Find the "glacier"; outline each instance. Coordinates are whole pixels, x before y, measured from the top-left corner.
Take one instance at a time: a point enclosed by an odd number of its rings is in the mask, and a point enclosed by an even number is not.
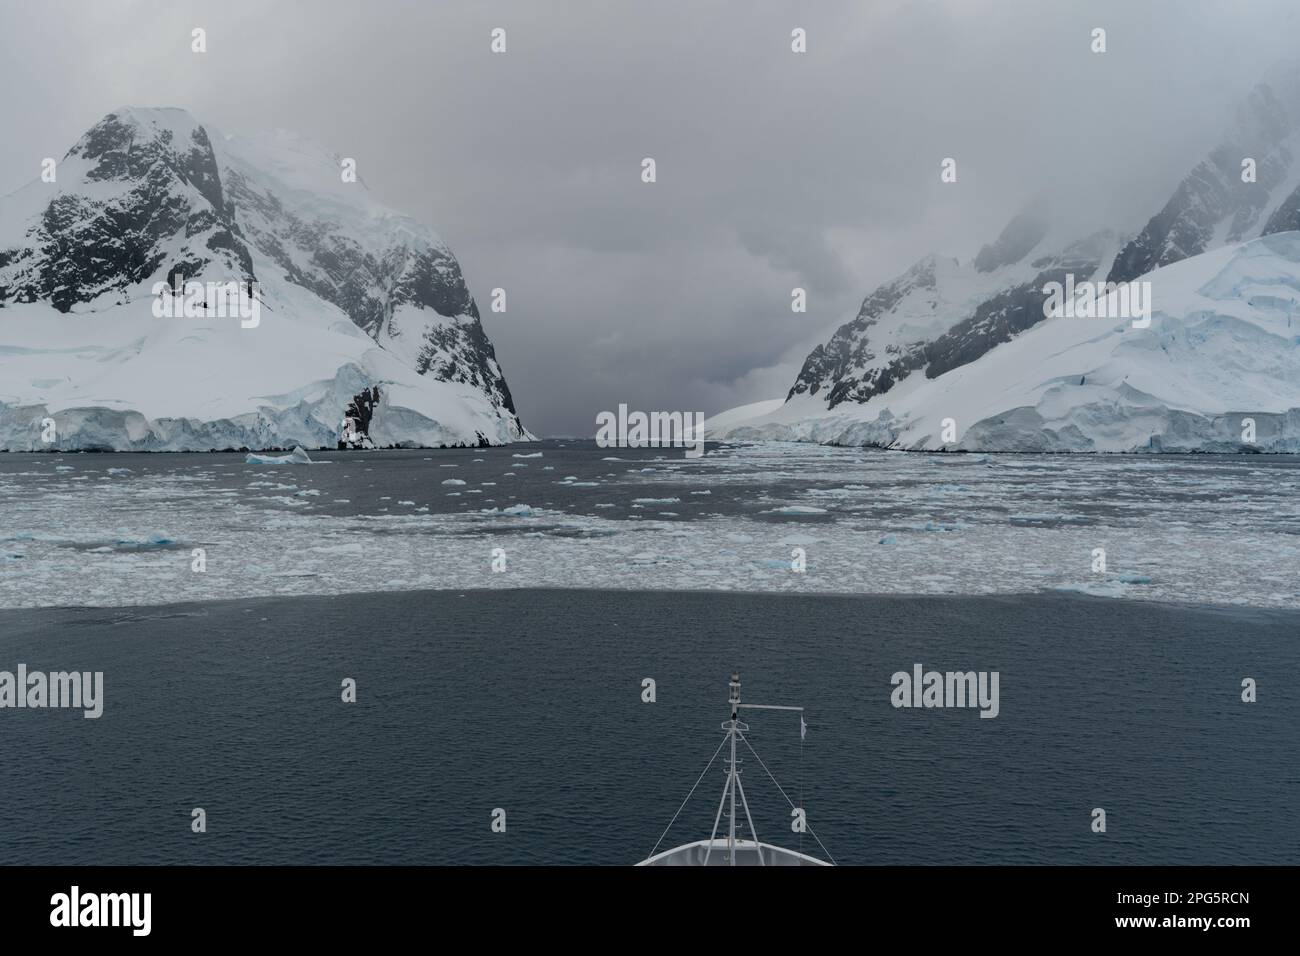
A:
[[[860,403],[845,403],[831,410],[812,395],[796,395],[776,410],[710,431],[709,438],[788,440],[920,450],[1023,452],[1300,452],[1300,232],[1284,232],[1217,249],[1163,267],[1141,278],[1152,283],[1153,317],[1149,328],[1136,328],[1127,320],[1054,317],[1043,321],[970,362],[932,378],[914,374]],[[943,420],[953,419],[956,441],[940,441]],[[1253,425],[1253,441],[1245,440],[1248,419]]]

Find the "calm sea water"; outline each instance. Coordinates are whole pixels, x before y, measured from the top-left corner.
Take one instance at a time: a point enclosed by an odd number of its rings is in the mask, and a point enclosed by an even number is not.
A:
[[[749,721],[755,747],[840,864],[1295,863],[1299,858],[1300,614],[1289,611],[1215,610],[1074,596],[908,597],[518,590],[282,597],[133,608],[0,610],[0,668],[103,670],[106,708],[99,721],[66,711],[0,710],[0,864],[289,863],[630,864],[646,856],[719,743],[729,672],[741,671],[746,700],[807,706],[808,735],[801,747],[796,716],[756,713]],[[889,704],[890,674],[920,662],[928,668],[1000,671],[1000,715],[990,721],[973,710],[896,710]],[[751,758],[744,777],[760,838],[797,848],[785,801]],[[717,763],[668,835],[664,846],[708,836],[724,780]],[[1108,833],[1089,831],[1093,807],[1108,811]],[[1240,681],[1258,681],[1259,703],[1241,703]],[[356,704],[339,700],[345,676],[359,684]],[[194,807],[207,811],[208,833],[189,830]],[[506,809],[506,833],[490,831],[493,808]],[[641,681],[657,682],[657,703],[641,702]]]

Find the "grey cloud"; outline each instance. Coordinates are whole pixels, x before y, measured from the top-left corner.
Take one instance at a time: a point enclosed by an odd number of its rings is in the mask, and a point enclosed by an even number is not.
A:
[[[33,178],[41,156],[61,154],[96,118],[122,104],[183,106],[224,131],[291,127],[357,159],[364,179],[382,200],[435,226],[454,249],[480,303],[496,285],[509,289],[509,313],[484,316],[525,422],[540,432],[590,433],[595,413],[624,401],[640,407],[707,411],[784,394],[807,345],[852,316],[863,296],[929,251],[972,257],[1032,195],[1045,191],[1068,226],[1138,228],[1226,124],[1231,106],[1297,35],[1293,1],[1254,0],[1249,6],[1167,0],[1044,3],[1040,0],[799,3],[768,2],[617,4],[589,2],[219,2],[118,2],[9,5],[0,14],[0,78],[8,91],[0,150],[0,193]],[[937,164],[946,155],[958,158],[959,183],[942,187]],[[210,53],[198,58],[188,50],[189,29],[208,29]],[[1108,29],[1109,53],[1090,54],[1087,35],[1095,25]],[[799,25],[809,32],[809,54],[789,53],[789,31]],[[647,187],[638,179],[642,156],[658,160],[659,182]],[[508,29],[509,53],[488,54],[489,29]],[[809,314],[789,312],[790,287],[809,289]]]

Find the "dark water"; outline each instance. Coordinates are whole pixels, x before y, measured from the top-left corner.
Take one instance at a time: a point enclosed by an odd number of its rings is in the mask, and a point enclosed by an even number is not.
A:
[[[601,448],[591,439],[551,439],[501,447],[310,452],[313,461],[332,465],[325,468],[247,465],[243,453],[0,453],[0,481],[13,480],[0,504],[20,509],[29,501],[59,492],[84,493],[86,475],[101,476],[109,469],[128,469],[131,481],[203,475],[203,495],[238,492],[241,500],[273,513],[287,510],[264,489],[249,488],[250,476],[295,484],[319,494],[310,499],[311,514],[338,517],[410,512],[395,503],[406,499],[439,515],[520,504],[600,518],[641,518],[687,522],[718,515],[789,524],[793,516],[772,514],[773,503],[854,482],[866,492],[855,517],[935,515],[935,483],[960,481],[970,497],[946,500],[939,512],[972,520],[988,510],[1003,522],[1009,510],[1069,510],[1080,525],[1117,517],[1126,521],[1161,506],[1232,501],[1239,512],[1252,502],[1269,515],[1275,529],[1300,534],[1293,502],[1300,487],[1300,455],[905,455],[871,450],[776,445],[783,453],[736,452],[736,446],[710,442],[705,456],[689,460],[678,448]],[[669,505],[636,509],[633,502],[643,496],[680,499]],[[800,524],[834,523],[840,515],[800,515]],[[447,494],[463,490],[441,486],[443,479],[458,479],[477,493]],[[188,497],[195,487],[178,485],[177,496]],[[717,489],[710,497],[692,495],[703,487]]]
[[[802,790],[810,822],[838,863],[1294,863],[1299,859],[1300,613],[1197,609],[1059,595],[997,598],[934,598],[544,591],[468,591],[274,598],[148,608],[0,611],[0,668],[104,670],[106,711],[98,721],[67,711],[0,710],[0,863],[631,863],[646,856],[721,739],[728,673],[740,669],[748,701],[805,704],[809,731],[801,756],[796,716],[752,715],[751,741],[793,798]],[[919,661],[928,668],[1000,671],[1000,715],[990,721],[973,710],[896,710],[889,705],[890,675]],[[751,759],[744,776],[760,838],[797,847],[785,802]],[[723,774],[716,763],[664,845],[708,836]],[[1258,680],[1259,703],[1240,702],[1242,677]],[[1090,833],[1090,810],[1107,809],[1108,833]],[[339,701],[344,676],[358,680],[358,703]],[[189,831],[193,807],[208,811],[208,833]],[[643,677],[657,680],[658,703],[640,702]],[[507,810],[507,833],[491,833],[490,814]]]

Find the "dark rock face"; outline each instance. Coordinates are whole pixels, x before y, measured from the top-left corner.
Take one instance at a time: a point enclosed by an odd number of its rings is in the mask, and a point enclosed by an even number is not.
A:
[[[1300,188],[1296,188],[1278,207],[1270,217],[1261,234],[1268,235],[1283,232],[1300,230]]]
[[[1130,281],[1157,268],[1206,251],[1220,224],[1228,220],[1226,241],[1235,242],[1245,238],[1257,221],[1267,202],[1269,189],[1280,184],[1286,178],[1288,162],[1280,157],[1268,157],[1258,167],[1258,182],[1253,184],[1240,181],[1242,150],[1225,146],[1216,149],[1181,182],[1168,203],[1118,255],[1108,277],[1108,282]]]
[[[235,150],[238,142],[210,134],[183,110],[124,109],[109,114],[81,137],[57,168],[59,180],[41,214],[31,221],[21,243],[0,250],[0,309],[9,303],[48,302],[63,313],[107,295],[111,305],[140,297],[140,285],[155,277],[174,284],[195,277],[243,282],[288,280],[336,307],[377,344],[429,379],[461,384],[482,392],[517,438],[528,438],[458,263],[451,251],[426,227],[361,198],[334,195],[318,177],[322,164],[332,160],[318,150],[297,152],[298,139],[286,153],[252,151],[251,159]],[[379,397],[377,385],[368,401],[358,394],[353,410],[366,428]],[[278,274],[258,277],[253,262]],[[66,176],[91,188],[68,189]],[[287,154],[288,179],[279,178]]]
[[[829,410],[846,401],[862,403],[889,390],[910,375],[922,370],[931,379],[971,362],[1044,320],[1042,286],[1073,274],[1076,281],[1088,281],[1107,268],[1106,282],[1129,282],[1158,268],[1204,252],[1217,243],[1236,243],[1264,235],[1300,229],[1300,187],[1283,196],[1300,163],[1300,60],[1273,67],[1240,106],[1230,133],[1181,182],[1160,211],[1108,262],[1113,234],[1102,232],[1073,244],[1059,253],[1030,260],[1034,278],[994,291],[968,315],[952,315],[954,322],[932,340],[899,343],[879,327],[883,318],[916,291],[937,291],[932,257],[917,264],[903,276],[882,286],[866,299],[858,315],[809,354],[786,400],[802,394],[822,396]],[[995,241],[982,247],[972,264],[976,273],[988,275],[1025,261],[1044,240],[1049,230],[1049,214],[1042,201],[1036,201],[1009,222]],[[1243,159],[1255,161],[1255,182],[1242,182]]]
[[[1300,92],[1293,67],[1256,87],[1241,106],[1233,129],[1221,143],[1183,179],[1165,205],[1117,256],[1107,279],[1113,282],[1130,281],[1157,268],[1206,252],[1219,234],[1227,245],[1279,230],[1288,222],[1295,223],[1300,190],[1283,200],[1266,223],[1260,220],[1265,210],[1278,205],[1280,191],[1298,161],[1296,133],[1300,128],[1300,102],[1292,102]],[[1242,161],[1248,157],[1256,161],[1256,182],[1242,182]]]
[[[91,164],[86,176],[89,181],[129,183],[129,189],[109,200],[98,200],[66,192],[53,198],[22,247],[0,251],[0,303],[47,301],[62,312],[116,290],[122,292],[150,277],[163,265],[192,276],[216,261],[231,280],[255,280],[250,252],[229,214],[213,149],[202,127],[195,127],[188,142],[176,143],[173,130],[145,130],[125,116],[111,113],[84,135],[63,160],[80,159]],[[168,250],[177,235],[184,238],[179,250]]]
[[[815,348],[806,360],[796,381],[787,396],[787,400],[799,394],[817,395],[825,389],[829,409],[846,400],[864,402],[874,395],[888,390],[912,366],[913,356],[894,349],[895,358],[884,368],[866,367],[878,360],[877,352],[869,341],[869,330],[879,322],[880,317],[894,309],[907,296],[917,290],[936,291],[935,258],[927,256],[902,276],[880,287],[865,299],[857,317],[840,327],[826,344]]]
[[[376,406],[380,403],[380,390],[377,385],[363,390],[354,397],[345,410],[345,419],[351,422],[350,436],[346,429],[344,437],[340,437],[337,447],[341,450],[368,447],[372,446],[369,430]]]
[[[1074,243],[1059,253],[1036,258],[1028,264],[1038,271],[1031,280],[993,294],[935,339],[905,344],[890,342],[882,347],[873,342],[872,329],[907,296],[917,292],[937,292],[935,257],[926,257],[903,276],[881,287],[865,300],[857,318],[838,329],[829,342],[812,350],[786,400],[798,394],[824,394],[829,410],[846,401],[861,403],[888,391],[908,375],[923,370],[929,379],[971,362],[1045,319],[1043,286],[1050,282],[1063,282],[1069,273],[1082,282],[1096,273],[1115,238],[1110,232],[1101,232]],[[995,268],[1018,262],[1034,247],[1020,252],[1014,263],[1005,263],[1002,258],[1023,247],[1029,236],[1042,236],[1043,221],[1034,215],[1016,217],[993,246],[984,246],[985,266],[996,262]]]
[[[441,380],[469,385],[488,393],[495,406],[516,415],[512,396],[498,365],[493,347],[482,328],[477,307],[469,292],[457,260],[445,246],[397,238],[380,253],[368,249],[333,222],[299,216],[270,191],[252,182],[236,168],[227,174],[229,196],[239,211],[237,218],[251,241],[281,268],[286,279],[308,289],[347,314],[357,326],[374,339],[414,337],[415,370]],[[430,310],[447,320],[406,329],[396,311],[405,306]]]
[[[976,360],[1000,344],[1045,320],[1043,286],[1054,282],[1064,284],[1068,275],[1073,275],[1076,281],[1084,281],[1102,266],[1101,258],[1111,239],[1111,234],[1102,232],[1073,244],[1058,255],[1035,260],[1031,265],[1042,270],[1032,280],[997,294],[979,305],[973,314],[924,347],[924,367],[927,378],[935,378],[951,370]]]

